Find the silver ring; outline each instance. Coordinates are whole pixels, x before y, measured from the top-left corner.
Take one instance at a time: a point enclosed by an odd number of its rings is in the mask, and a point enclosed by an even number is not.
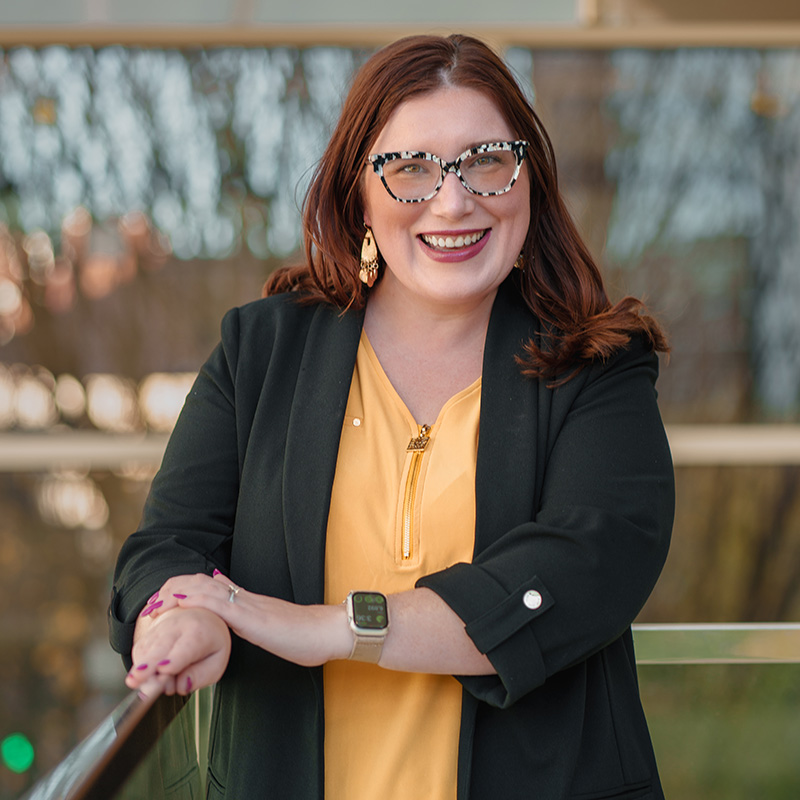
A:
[[[235,597],[239,591],[239,587],[235,587],[234,585],[229,584],[229,588],[230,592],[228,598],[228,603],[235,603]]]

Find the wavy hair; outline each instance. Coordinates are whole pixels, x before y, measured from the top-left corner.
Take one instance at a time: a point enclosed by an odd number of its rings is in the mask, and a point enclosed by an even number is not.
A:
[[[421,35],[401,39],[376,52],[357,73],[329,143],[317,167],[305,199],[303,219],[306,263],[277,270],[265,284],[264,295],[296,290],[300,302],[326,302],[341,308],[364,308],[369,290],[358,278],[361,242],[364,234],[361,177],[368,154],[393,111],[410,98],[448,86],[469,88],[482,92],[493,101],[517,138],[530,142],[525,161],[529,170],[531,222],[523,249],[524,269],[515,282],[521,295],[546,332],[539,340],[529,340],[517,359],[524,374],[536,378],[568,380],[590,361],[607,358],[628,343],[632,335],[644,335],[653,350],[668,352],[666,336],[638,298],[626,297],[612,306],[604,287],[600,272],[577,231],[559,191],[555,155],[548,134],[505,64],[486,44],[472,37],[457,34],[446,37]]]

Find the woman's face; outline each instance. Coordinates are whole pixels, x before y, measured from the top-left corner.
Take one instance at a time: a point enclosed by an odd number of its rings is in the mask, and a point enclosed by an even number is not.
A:
[[[370,164],[364,177],[364,222],[371,227],[387,270],[373,291],[394,296],[404,302],[423,303],[444,312],[464,311],[494,297],[497,288],[509,273],[524,244],[530,221],[529,174],[524,164],[512,189],[501,195],[486,197],[470,193],[453,173],[448,173],[438,193],[428,201],[410,204],[400,203],[390,196]],[[431,153],[449,162],[472,147],[485,143],[512,141],[518,138],[489,97],[478,90],[448,86],[411,99],[395,109],[370,152],[419,151]]]

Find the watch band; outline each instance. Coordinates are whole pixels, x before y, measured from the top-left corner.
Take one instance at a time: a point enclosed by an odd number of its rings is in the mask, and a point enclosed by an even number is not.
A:
[[[379,663],[384,642],[388,631],[388,615],[387,602],[385,596],[378,592],[350,592],[345,601],[349,625],[353,634],[353,646],[348,659],[371,663]],[[360,603],[362,625],[358,625],[356,607],[356,596]],[[362,608],[365,602],[370,604],[367,609]],[[374,613],[379,616],[373,617]]]
[[[380,637],[369,637],[360,635],[354,632],[354,639],[353,646],[349,659],[363,662],[374,663],[378,663],[380,659],[385,638],[385,634]]]

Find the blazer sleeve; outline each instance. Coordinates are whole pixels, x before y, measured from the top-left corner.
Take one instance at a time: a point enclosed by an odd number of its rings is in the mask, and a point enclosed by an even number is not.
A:
[[[468,564],[458,564],[417,581],[438,593],[464,621],[468,635],[496,668],[497,676],[459,677],[467,690],[492,705],[506,707],[544,683],[551,676],[591,656],[625,633],[654,587],[667,555],[674,511],[674,481],[669,448],[656,403],[657,357],[637,341],[605,364],[597,364],[550,394],[549,418],[543,431],[541,418],[533,447],[546,448],[541,488],[531,520],[503,533]]]
[[[233,309],[223,320],[221,341],[201,370],[186,400],[165,452],[161,467],[152,484],[139,530],[124,543],[118,558],[108,615],[110,639],[113,648],[127,657],[132,647],[135,622],[148,597],[158,590],[168,578],[178,574],[210,573],[215,566],[225,571],[229,557],[229,544],[235,519],[240,473],[234,394],[239,337],[239,310]]]

